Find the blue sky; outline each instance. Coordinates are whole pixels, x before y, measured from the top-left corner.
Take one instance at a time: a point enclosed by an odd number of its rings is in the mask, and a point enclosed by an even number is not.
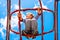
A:
[[[7,16],[6,18],[7,12],[7,0],[3,1],[4,0],[0,0],[0,40],[5,40],[6,38],[6,21],[7,19],[6,20]],[[51,12],[45,11],[43,12],[44,22],[44,32],[47,32],[53,29],[53,23],[54,25],[53,20],[54,22],[53,14]],[[26,8],[34,8],[39,7],[39,3],[38,0],[21,0],[21,9]],[[51,10],[54,10],[54,0],[42,0],[43,8],[47,8]],[[13,30],[18,31],[18,22],[17,13],[12,15],[11,25]],[[17,9],[18,9],[18,1],[16,0],[12,0],[11,5],[11,12],[12,12]],[[58,33],[59,35],[58,36],[60,37],[60,24],[59,26],[60,22],[60,2],[58,2]],[[54,32],[50,32],[52,33],[46,34],[44,36],[44,40],[54,40]],[[19,35],[15,34],[12,32],[10,32],[10,40],[19,40]],[[26,14],[29,12],[33,13],[35,17],[37,14],[37,12],[35,11],[29,10],[31,11],[20,12],[22,13],[22,17],[25,18]],[[38,23],[38,30],[40,34],[42,30],[41,29],[41,22],[42,24],[41,19],[41,15],[37,21]],[[41,36],[37,36],[34,40],[41,40]],[[24,25],[23,27],[24,23],[21,23],[22,28],[21,26],[22,30],[26,27]],[[25,37],[21,37],[24,39],[22,40],[29,40]],[[32,40],[32,38],[29,39]],[[57,39],[59,39],[60,40],[60,38]]]

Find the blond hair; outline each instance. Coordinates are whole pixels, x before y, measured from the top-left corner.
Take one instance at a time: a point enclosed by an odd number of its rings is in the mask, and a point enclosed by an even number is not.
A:
[[[34,15],[30,12],[28,12],[27,15],[32,15],[34,18]]]

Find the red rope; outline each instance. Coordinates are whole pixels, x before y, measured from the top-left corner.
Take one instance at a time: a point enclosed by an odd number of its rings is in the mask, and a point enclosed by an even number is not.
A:
[[[28,8],[24,9],[20,9],[20,0],[19,1],[19,10],[16,10],[11,13],[11,17],[13,13],[18,12],[20,13],[20,11],[24,11],[31,10],[37,10],[38,8]],[[11,31],[15,33],[20,35],[20,40],[22,40],[22,36],[27,36],[22,34],[21,35],[21,30],[20,19],[18,22],[19,32],[17,32],[11,29]],[[47,34],[54,31],[55,30],[52,30],[48,32],[43,32],[44,28],[43,23],[43,14],[42,17],[42,34],[38,34],[34,35],[37,36],[42,35],[42,40],[43,40],[43,35],[45,34]],[[42,14],[44,9],[45,10],[53,13],[55,12],[49,9],[42,8],[42,5],[41,0],[39,0],[41,8],[39,8],[41,10],[41,12]]]
[[[25,9],[20,9],[21,12],[22,11],[33,10],[37,10],[39,8],[27,8]],[[54,13],[54,11],[44,8],[42,8],[42,10],[48,11]],[[18,10],[16,10],[12,12],[11,15],[14,13],[20,11]],[[41,10],[41,8],[39,9]]]
[[[48,32],[43,32],[43,36],[44,35],[50,33],[54,31],[55,30],[51,30]],[[18,32],[16,32],[13,30],[10,31],[16,34],[21,34]],[[33,36],[38,36],[42,35],[42,34],[37,34]],[[27,36],[23,34],[22,34],[22,36]]]
[[[6,40],[10,40],[10,12],[11,4],[11,0],[7,0],[7,25],[6,30],[7,28],[6,33]]]
[[[54,37],[55,39],[53,40],[58,40],[58,1],[56,0],[54,2],[54,12],[55,10],[54,17],[54,34],[55,32]]]
[[[37,8],[33,9],[20,9],[21,12],[22,11],[33,10],[37,10]],[[20,32],[17,32],[11,29],[11,31],[15,33],[16,34],[20,34]],[[47,9],[43,8],[43,10],[46,10],[51,12],[54,13],[52,10]],[[43,35],[45,34],[47,34],[51,32],[53,32],[53,30],[52,30],[48,32],[44,32]],[[19,10],[15,10],[15,11],[11,13],[11,17],[12,15],[12,14],[19,11]],[[20,24],[20,20],[18,23],[19,27],[22,26]],[[43,34],[36,34],[38,35],[34,35],[37,36],[41,35]],[[27,36],[25,35],[21,34],[23,35],[21,36]],[[41,11],[41,8],[40,9]],[[20,28],[20,30],[21,30],[21,29]],[[22,39],[22,38],[21,37],[21,39]]]
[[[21,25],[20,25],[20,20],[18,21],[19,31],[20,32],[20,40],[22,40],[22,35],[21,35]],[[20,0],[19,1],[18,4],[19,4],[19,10],[20,10]],[[21,12],[19,11],[19,13]],[[20,18],[19,19],[20,19]]]
[[[43,35],[44,30],[43,21],[43,13],[42,4],[41,0],[39,0],[40,5],[41,9],[41,15],[42,27],[42,40],[44,40],[43,36],[44,34]]]

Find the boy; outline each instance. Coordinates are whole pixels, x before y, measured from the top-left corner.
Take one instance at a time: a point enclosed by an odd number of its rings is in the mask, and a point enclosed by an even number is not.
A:
[[[28,13],[26,16],[26,19],[23,19],[21,14],[19,12],[18,15],[19,20],[24,22],[25,24],[25,30],[22,31],[23,34],[32,34],[33,35],[38,34],[37,25],[37,20],[41,14],[41,12],[39,8],[38,10],[38,14],[35,18],[34,15],[32,13]],[[34,37],[33,36],[33,38],[34,38]]]

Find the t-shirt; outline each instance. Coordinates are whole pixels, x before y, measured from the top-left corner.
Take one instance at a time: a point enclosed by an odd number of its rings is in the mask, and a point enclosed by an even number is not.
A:
[[[34,18],[30,19],[23,19],[23,21],[25,24],[25,30],[30,30],[30,28],[35,31],[37,31],[38,23],[37,25],[37,20],[39,16],[38,15]]]

